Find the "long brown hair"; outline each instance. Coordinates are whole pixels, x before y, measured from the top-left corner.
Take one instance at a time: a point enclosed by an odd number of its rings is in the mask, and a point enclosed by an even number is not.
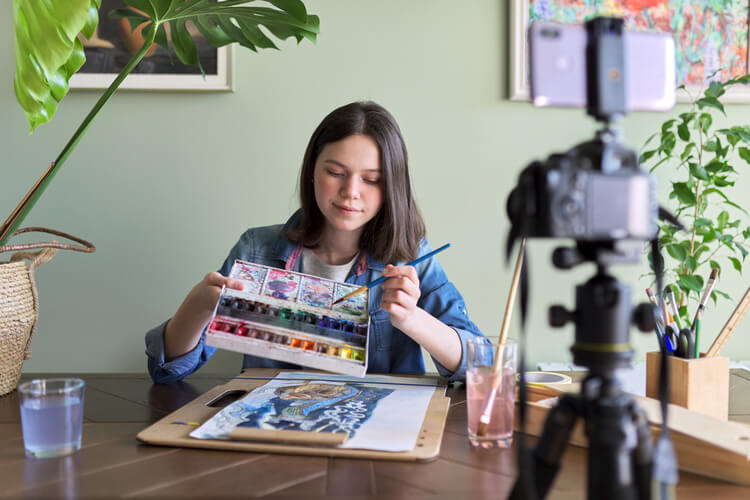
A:
[[[356,134],[367,135],[375,141],[379,148],[381,172],[380,180],[383,191],[383,204],[376,216],[365,225],[359,243],[360,250],[366,251],[384,264],[412,260],[416,257],[419,244],[425,234],[425,226],[412,192],[411,187],[406,146],[396,120],[385,108],[371,101],[349,103],[336,109],[326,116],[313,133],[307,147],[300,172],[299,191],[302,213],[300,225],[285,235],[291,240],[313,249],[319,244],[325,220],[315,200],[313,179],[315,164],[324,146]]]

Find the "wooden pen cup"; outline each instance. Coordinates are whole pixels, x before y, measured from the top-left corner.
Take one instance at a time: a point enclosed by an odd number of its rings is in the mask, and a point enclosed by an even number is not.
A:
[[[729,370],[729,358],[717,356],[692,359],[686,359],[674,356],[668,356],[669,370],[669,402],[700,413],[724,420],[728,420]],[[659,399],[659,380],[661,356],[660,352],[647,352],[646,357],[646,396],[650,398]]]

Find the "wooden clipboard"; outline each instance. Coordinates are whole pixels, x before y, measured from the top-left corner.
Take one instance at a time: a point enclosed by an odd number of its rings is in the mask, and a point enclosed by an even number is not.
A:
[[[242,393],[239,397],[266,383],[284,370],[248,369],[239,376],[222,385],[217,386],[138,433],[136,437],[142,442],[154,445],[270,453],[410,461],[430,461],[438,456],[451,398],[445,396],[446,382],[436,377],[395,376],[407,383],[420,382],[435,382],[435,390],[429,403],[415,447],[411,451],[397,452],[340,448],[334,446],[341,442],[341,436],[331,433],[315,433],[311,432],[243,429],[244,435],[231,440],[199,439],[188,436],[192,431],[223,408],[208,406],[233,390],[235,396]],[[321,372],[321,379],[326,375]]]

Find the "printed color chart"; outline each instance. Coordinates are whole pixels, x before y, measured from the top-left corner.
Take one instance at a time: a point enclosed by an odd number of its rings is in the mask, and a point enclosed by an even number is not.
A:
[[[367,349],[369,326],[369,313],[368,308],[369,290],[334,305],[334,301],[358,288],[354,285],[336,282],[317,277],[237,260],[230,271],[230,276],[243,282],[243,291],[224,289],[220,297],[206,335],[206,345],[353,376],[364,376],[367,365]]]

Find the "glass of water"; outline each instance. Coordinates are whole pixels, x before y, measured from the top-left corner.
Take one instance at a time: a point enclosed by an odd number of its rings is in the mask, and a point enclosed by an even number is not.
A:
[[[81,441],[84,393],[84,381],[77,378],[55,378],[51,379],[36,379],[22,383],[18,388],[20,398],[20,410],[25,450],[28,457],[39,458],[57,457],[73,453],[80,448]]]
[[[482,337],[471,338],[468,343],[466,379],[467,389],[467,419],[469,439],[473,446],[483,448],[508,448],[512,445],[516,376],[516,343],[507,342],[499,346]],[[496,352],[499,358],[497,372],[493,371]]]

